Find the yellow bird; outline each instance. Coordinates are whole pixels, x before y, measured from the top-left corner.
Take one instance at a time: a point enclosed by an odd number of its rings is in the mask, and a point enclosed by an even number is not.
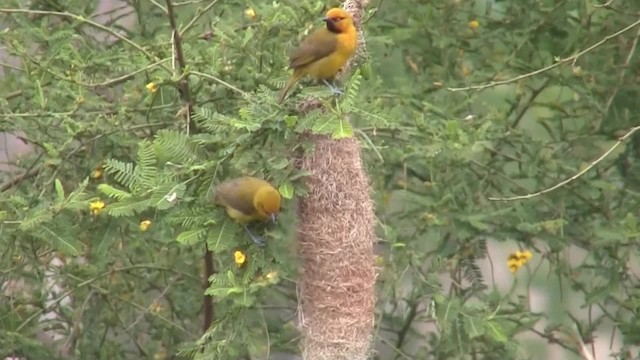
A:
[[[233,219],[242,224],[247,233],[257,246],[265,246],[265,241],[260,237],[255,235],[248,229],[247,224],[254,221],[263,221],[270,220],[275,223],[280,210],[281,197],[278,191],[269,182],[253,177],[246,176],[228,180],[218,185],[215,191],[215,202],[224,206],[228,215]]]
[[[292,51],[290,55],[290,66],[294,71],[281,92],[278,100],[281,104],[288,92],[303,76],[308,75],[316,80],[324,83],[335,93],[341,94],[343,92],[328,81],[333,82],[334,77],[347,62],[355,52],[357,43],[357,34],[351,14],[340,8],[333,8],[328,10],[323,20],[327,25],[317,30],[305,39],[300,46]]]

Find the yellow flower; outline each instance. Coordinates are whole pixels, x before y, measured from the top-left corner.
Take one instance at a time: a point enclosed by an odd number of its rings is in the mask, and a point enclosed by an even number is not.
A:
[[[158,314],[158,313],[162,312],[163,308],[162,303],[161,305],[158,301],[154,301],[149,307],[149,310],[154,313]]]
[[[237,266],[241,266],[245,263],[246,259],[246,255],[242,251],[238,250],[234,252],[234,260]]]
[[[436,219],[436,215],[430,212],[425,212],[421,214],[421,219],[427,221],[435,221]]]
[[[509,270],[513,273],[514,273],[521,267],[520,262],[519,260],[515,259],[509,259],[507,263]]]
[[[151,225],[151,221],[149,220],[143,220],[142,222],[141,220],[139,227],[141,231],[146,231]]]
[[[509,255],[507,263],[509,270],[513,273],[517,272],[519,268],[525,265],[532,257],[531,251],[527,250],[521,251],[519,250]]]
[[[266,280],[271,281],[275,279],[277,277],[278,273],[277,271],[269,271],[265,276]]]
[[[470,75],[473,71],[474,70],[470,67],[464,64],[461,67],[461,72],[464,77],[466,77]]]
[[[250,19],[252,20],[256,18],[256,13],[254,9],[252,8],[247,8],[244,12],[245,16]]]
[[[468,26],[473,30],[477,30],[478,29],[480,25],[479,21],[475,20],[472,20],[468,22]]]
[[[104,202],[100,200],[96,200],[98,201],[90,202],[89,206],[91,214],[95,216],[99,214],[104,207],[106,206]]]
[[[91,177],[94,179],[98,179],[102,177],[104,170],[104,169],[102,165],[96,167],[91,174]]]
[[[154,93],[158,90],[158,86],[155,82],[151,82],[146,85],[146,88],[149,92]]]

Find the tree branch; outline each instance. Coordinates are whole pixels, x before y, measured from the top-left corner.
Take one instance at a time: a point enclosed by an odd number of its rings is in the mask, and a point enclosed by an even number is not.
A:
[[[609,155],[620,145],[627,139],[637,131],[640,130],[640,126],[636,126],[630,130],[623,136],[612,146],[608,150],[582,170],[573,176],[553,186],[537,192],[519,196],[509,197],[489,197],[488,199],[492,201],[510,201],[528,199],[548,193],[566,185],[582,176],[583,175],[603,160]]]
[[[572,56],[566,58],[560,59],[555,63],[540,69],[505,80],[499,81],[493,81],[489,83],[481,85],[474,85],[466,87],[456,88],[446,87],[446,89],[452,92],[474,90],[482,90],[497,86],[511,83],[540,74],[553,69],[567,63],[577,61],[579,57],[589,52],[594,50],[607,42],[640,25],[640,19],[630,25],[614,33],[604,37],[603,39],[584,50]]]

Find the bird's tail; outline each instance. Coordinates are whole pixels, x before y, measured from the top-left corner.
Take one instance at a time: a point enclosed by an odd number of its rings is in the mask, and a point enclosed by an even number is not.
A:
[[[302,72],[296,69],[289,79],[288,80],[284,87],[281,91],[278,100],[278,104],[281,104],[285,98],[290,89],[299,81],[302,76]]]

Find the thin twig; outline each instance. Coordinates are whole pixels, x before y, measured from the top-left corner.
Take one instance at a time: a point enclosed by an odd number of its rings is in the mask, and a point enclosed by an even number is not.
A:
[[[196,71],[190,71],[190,75],[191,74],[202,77],[207,79],[212,80],[225,86],[237,92],[243,96],[247,96],[248,94],[242,90],[214,76]]]
[[[127,332],[133,329],[146,315],[152,311],[152,307],[159,302],[162,298],[166,296],[168,292],[171,288],[173,284],[175,284],[180,277],[176,275],[171,281],[163,290],[159,295],[155,297],[148,307],[142,312],[140,314],[125,330]]]
[[[568,330],[566,335],[574,341],[578,350],[579,355],[581,356],[583,360],[595,360],[595,358],[589,351],[589,350],[585,344],[577,330],[575,328],[575,324],[570,334]]]
[[[189,74],[184,72],[186,65],[186,61],[183,50],[181,37],[177,27],[175,14],[172,0],[166,0],[167,10],[167,14],[172,32],[172,42],[174,49],[173,56],[175,57],[174,66],[174,76],[179,79],[177,85],[183,105],[184,113],[187,119],[187,125],[189,130],[195,130],[195,125],[192,121],[191,117],[193,109],[193,101],[189,84],[188,79]]]
[[[625,79],[626,74],[631,60],[635,52],[640,36],[640,27],[634,38],[630,49],[618,77],[618,80],[609,97],[599,119],[594,127],[595,129],[599,129],[609,110],[621,86]]]
[[[0,192],[4,192],[30,178],[35,176],[41,172],[42,168],[36,167],[19,175],[11,179],[4,183],[0,187]]]
[[[635,126],[623,136],[618,139],[618,141],[599,157],[582,170],[568,179],[564,180],[549,188],[537,192],[519,196],[509,197],[489,197],[488,199],[492,201],[510,201],[528,199],[548,193],[566,185],[582,176],[613,152],[616,148],[637,131],[640,130],[640,126]]]
[[[168,14],[168,9],[163,6],[155,0],[149,0],[151,3],[163,11],[164,14]]]
[[[216,4],[218,0],[212,0],[210,4],[208,5],[203,9],[198,9],[196,15],[191,20],[180,32],[180,36],[182,36],[193,26],[194,26],[197,21]]]
[[[206,291],[210,285],[209,278],[214,274],[215,270],[213,260],[213,253],[208,248],[205,243],[204,252],[205,273],[203,286],[206,293]],[[203,333],[206,333],[210,327],[214,319],[213,296],[205,294],[204,297],[204,312],[203,329]]]
[[[592,6],[596,8],[609,7],[613,2],[613,0],[608,0],[606,3],[602,4],[596,4]]]
[[[86,18],[82,16],[66,12],[33,10],[10,8],[0,8],[0,13],[13,14],[30,14],[59,16],[65,18],[70,18],[86,24],[106,32],[128,44],[153,61],[158,61],[161,59],[146,51],[143,47],[114,30],[101,24]],[[167,71],[171,73],[171,69],[164,65],[160,65]]]
[[[474,90],[482,90],[497,86],[511,83],[543,73],[570,62],[575,62],[581,56],[599,47],[609,41],[634,28],[640,24],[640,19],[630,25],[614,33],[604,37],[603,39],[589,47],[572,56],[566,58],[560,59],[555,63],[540,69],[505,80],[497,81],[493,81],[489,83],[481,85],[472,85],[472,86],[456,88],[446,87],[446,89],[452,92]]]
[[[24,328],[32,321],[41,314],[53,310],[66,298],[78,290],[86,286],[94,286],[93,283],[101,279],[116,273],[129,271],[135,269],[145,269],[149,268],[175,272],[175,269],[167,268],[153,265],[141,264],[139,265],[132,265],[119,268],[115,268],[95,276],[89,279],[83,280],[77,277],[73,276],[72,277],[78,280],[82,280],[76,284],[74,288],[67,290],[51,302],[50,305],[36,309],[33,313],[18,326],[15,331],[18,332]],[[154,316],[157,317],[188,334],[189,334],[189,331],[167,319],[159,314],[153,313]],[[127,302],[144,311],[144,307],[127,300]],[[96,287],[102,292],[109,293],[101,287]],[[189,278],[193,278],[193,275],[187,274]],[[122,298],[115,296],[120,299]]]
[[[149,70],[171,59],[169,58],[163,59],[148,65],[142,68],[116,78],[110,79],[100,83],[77,83],[80,85],[90,87],[108,87],[112,86],[117,85],[134,77],[138,74]]]
[[[395,352],[396,352],[396,358],[399,356],[406,360],[410,360],[414,358],[407,355],[401,350],[397,348],[388,340],[381,336],[378,340],[382,343],[386,345],[390,348]]]

